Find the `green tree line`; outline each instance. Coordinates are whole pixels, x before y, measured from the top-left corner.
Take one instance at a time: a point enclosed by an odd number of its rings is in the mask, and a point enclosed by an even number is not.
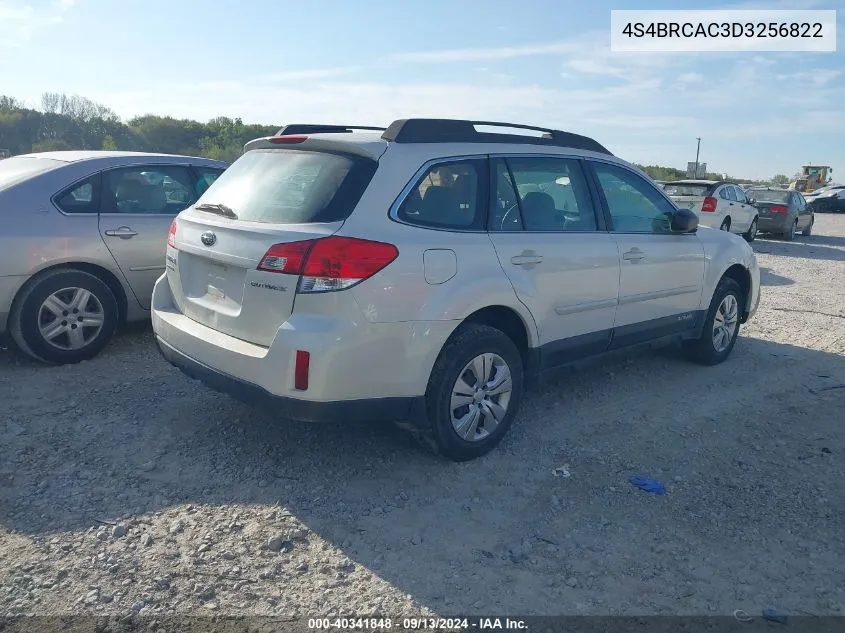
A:
[[[0,95],[0,151],[7,150],[13,155],[43,151],[78,149],[143,151],[202,156],[231,162],[241,155],[244,143],[255,138],[274,134],[280,127],[245,123],[239,118],[218,117],[204,123],[193,120],[153,115],[139,116],[124,122],[109,108],[81,96],[58,93],[43,93],[41,100],[41,109],[32,109],[13,97]],[[654,179],[669,181],[686,178],[686,173],[679,169],[654,165],[637,165]],[[788,176],[776,175],[770,182],[789,182]],[[718,173],[706,173],[706,179],[719,180],[723,177]],[[729,177],[730,182],[760,182],[741,178]]]
[[[280,127],[244,123],[240,118],[217,117],[205,123],[187,119],[176,119],[168,116],[144,115],[124,121],[108,108],[83,97],[54,93],[44,93],[40,109],[31,108],[13,97],[0,95],[0,150],[7,150],[13,155],[33,152],[76,149],[142,151],[204,156],[231,162],[241,155],[244,143],[255,138],[274,134]]]

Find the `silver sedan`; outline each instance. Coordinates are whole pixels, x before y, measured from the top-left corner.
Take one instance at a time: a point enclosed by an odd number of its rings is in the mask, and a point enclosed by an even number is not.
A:
[[[22,155],[0,161],[0,330],[23,352],[38,360],[59,364],[74,363],[94,357],[107,345],[120,323],[148,319],[152,287],[164,270],[169,226],[177,213],[197,200],[200,194],[229,166],[226,162],[194,157],[127,152],[72,151]]]

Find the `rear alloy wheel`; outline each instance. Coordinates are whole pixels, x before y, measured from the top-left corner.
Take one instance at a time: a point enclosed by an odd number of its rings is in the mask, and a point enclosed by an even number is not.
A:
[[[744,239],[750,243],[754,241],[756,237],[758,230],[758,219],[759,218],[755,217],[752,222],[747,232],[743,234]]]
[[[811,216],[810,221],[806,228],[803,230],[802,234],[805,236],[811,236],[814,223],[814,216]]]
[[[470,323],[461,326],[445,346],[432,371],[426,397],[429,425],[424,432],[431,435],[436,452],[454,461],[465,461],[479,457],[491,451],[506,433],[512,422],[521,398],[523,386],[523,365],[521,355],[512,340],[501,331],[490,326]]]
[[[730,354],[735,344],[739,332],[741,311],[743,303],[740,287],[735,280],[725,276],[719,283],[710,304],[703,329],[699,338],[685,343],[686,352],[691,359],[701,364],[708,365],[715,365],[724,361]]]
[[[725,231],[729,231],[731,223],[729,218],[726,218],[722,223],[720,227],[720,230]]]
[[[10,330],[13,340],[21,351],[34,359],[56,364],[70,364],[93,358],[108,344],[114,334],[118,320],[117,303],[113,293],[105,283],[95,276],[85,272],[73,270],[58,270],[46,274],[32,282],[15,302],[10,319]]]
[[[793,223],[789,226],[788,230],[784,234],[784,239],[788,241],[794,240],[796,233],[798,229],[798,219],[796,218]]]

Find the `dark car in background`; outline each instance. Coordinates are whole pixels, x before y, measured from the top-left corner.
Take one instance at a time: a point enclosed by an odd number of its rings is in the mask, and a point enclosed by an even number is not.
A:
[[[808,205],[814,212],[829,212],[840,213],[845,212],[845,185],[837,184],[839,185],[830,185],[804,195]]]
[[[814,213],[800,193],[796,191],[770,187],[755,187],[747,190],[746,194],[749,201],[758,211],[758,231],[762,233],[773,233],[782,235],[786,240],[792,240],[797,232],[802,232],[806,236],[811,235],[814,219]]]

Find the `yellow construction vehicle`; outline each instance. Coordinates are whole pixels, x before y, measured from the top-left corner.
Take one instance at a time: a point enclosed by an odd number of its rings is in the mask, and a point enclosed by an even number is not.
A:
[[[826,185],[831,179],[832,168],[829,166],[805,165],[802,168],[801,174],[795,181],[790,184],[790,188],[804,193],[809,193]]]

